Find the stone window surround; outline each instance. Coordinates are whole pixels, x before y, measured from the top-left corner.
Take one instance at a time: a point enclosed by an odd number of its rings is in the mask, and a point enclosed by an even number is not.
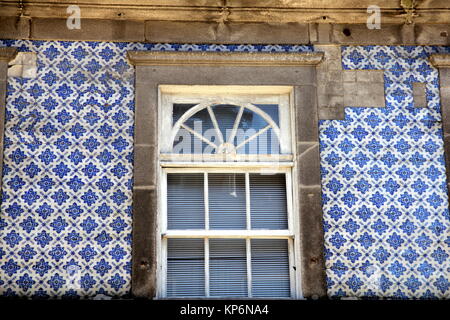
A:
[[[158,86],[163,84],[178,85],[286,85],[294,88],[296,154],[298,174],[297,181],[301,255],[299,263],[302,269],[302,293],[305,298],[325,298],[327,294],[324,259],[324,237],[322,221],[321,188],[319,148],[316,67],[323,58],[323,53],[266,53],[176,52],[129,51],[128,56],[131,63],[136,66],[135,81],[135,127],[134,152],[133,221],[132,276],[132,295],[137,298],[154,298],[156,294],[156,231],[158,199]]]
[[[444,150],[445,164],[446,168],[447,186],[448,190],[450,190],[450,54],[431,54],[429,59],[432,65],[439,70],[439,79],[440,97],[442,129],[443,130]]]

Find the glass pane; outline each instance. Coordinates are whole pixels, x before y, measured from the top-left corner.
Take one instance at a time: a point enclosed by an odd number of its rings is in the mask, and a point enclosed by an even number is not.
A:
[[[168,239],[167,272],[167,297],[198,297],[205,296],[205,279],[204,256],[204,239]]]
[[[252,239],[251,244],[252,283],[252,294],[254,298],[265,297],[290,297],[290,278],[289,271],[288,240],[280,239]]]
[[[179,118],[191,108],[197,104],[173,104],[173,126],[179,119]]]
[[[272,128],[270,128],[237,150],[237,154],[279,154],[279,140]],[[268,123],[259,115],[245,108],[239,127],[239,130],[236,137],[236,145],[240,144],[261,130],[267,127]],[[276,124],[279,125],[278,105],[262,104],[255,105],[269,115]]]
[[[208,176],[209,198],[209,213],[210,229],[246,229],[246,207],[245,184],[245,174],[211,173]]]
[[[277,104],[255,104],[255,106],[256,106],[269,115],[273,121],[278,125],[276,126],[280,126],[279,121],[279,109]]]
[[[239,106],[227,105],[214,105],[212,109],[216,118],[217,122],[223,136],[226,143],[231,135],[234,124],[239,112],[240,108]],[[232,143],[235,144],[235,142]]]
[[[209,264],[210,268],[210,296],[215,297],[244,297],[248,296],[247,281],[246,250],[246,239],[210,239],[209,244],[210,253],[209,254],[210,260]]]
[[[173,144],[174,149],[178,150],[183,146],[183,154],[197,154],[206,153],[211,154],[215,153],[215,149],[210,145],[200,139],[183,128],[180,129]],[[184,124],[218,146],[219,142],[212,120],[207,109],[202,109],[185,121]],[[173,123],[175,124],[182,115],[196,104],[173,104]],[[187,142],[183,140],[187,138]]]
[[[167,174],[167,193],[168,229],[204,229],[205,226],[204,190],[204,177],[203,173],[189,173],[187,174]]]
[[[236,147],[268,126],[268,122],[258,114],[250,110],[245,108],[240,119],[234,139],[230,142]],[[207,154],[212,154],[217,153],[218,149],[207,143],[182,127],[178,133],[173,144],[175,153],[196,154],[202,153]],[[272,128],[270,128],[235,151],[239,154],[279,154],[279,140]],[[220,140],[208,110],[205,108],[196,113],[183,123],[198,133],[213,144],[219,146]],[[233,130],[234,125],[241,108],[240,106],[227,104],[219,104],[211,107],[224,140],[224,142],[228,142]],[[277,125],[279,125],[279,109],[277,104],[258,104],[257,107],[262,111],[268,114]],[[173,104],[173,125],[186,112],[196,104]]]
[[[250,174],[250,191],[251,225],[252,229],[288,229],[288,222],[285,174],[262,175],[260,174]]]

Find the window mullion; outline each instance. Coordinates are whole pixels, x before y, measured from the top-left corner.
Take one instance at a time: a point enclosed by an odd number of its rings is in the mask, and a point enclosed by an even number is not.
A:
[[[210,285],[209,262],[209,239],[205,237],[204,241],[205,264],[205,296],[208,297],[210,296]],[[208,173],[204,171],[204,196],[205,218],[205,229],[209,231],[209,196],[208,177]]]
[[[292,178],[291,171],[287,171],[285,174],[286,188],[287,212],[288,216],[288,227],[289,231],[293,234],[294,233],[293,229],[294,227],[293,214],[293,210],[292,189]]]
[[[249,230],[251,229],[251,225],[250,208],[250,185],[249,174],[247,171],[245,174],[246,198],[246,225],[247,223],[246,229]]]
[[[251,257],[251,240],[252,239],[248,238],[246,240],[246,247],[247,267],[247,279],[248,293],[248,297],[251,298],[252,296],[252,276]]]
[[[204,244],[205,264],[205,296],[208,297],[210,296],[210,283],[209,264],[209,240],[210,239],[206,238],[204,240]]]
[[[209,196],[208,177],[208,173],[206,172],[204,172],[204,201],[205,219],[205,230],[209,230]]]

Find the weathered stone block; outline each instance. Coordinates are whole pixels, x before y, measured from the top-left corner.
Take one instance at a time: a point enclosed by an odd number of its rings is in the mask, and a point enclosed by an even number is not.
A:
[[[343,81],[346,82],[355,82],[356,80],[356,71],[354,70],[343,70]]]
[[[19,19],[16,17],[0,17],[0,39],[28,39],[30,35],[30,24],[31,18],[23,17]]]
[[[134,150],[134,186],[156,186],[156,172],[157,154],[156,146],[141,145],[135,145]]]
[[[81,29],[68,29],[67,24],[67,19],[45,19],[35,18],[31,20],[31,37],[37,39],[45,39],[52,40],[56,39],[73,40],[92,40],[115,41],[144,41],[144,21],[118,20],[86,19],[81,19]]]
[[[425,83],[413,82],[413,95],[414,107],[421,108],[426,108],[427,106],[426,86],[426,84]]]
[[[135,134],[135,143],[155,146],[157,143],[158,113],[157,102],[158,91],[157,87],[146,84],[136,83],[135,92],[135,128],[136,126]]]
[[[341,106],[337,107],[328,107],[320,108],[319,111],[319,119],[324,120],[344,120],[345,116],[345,108]]]
[[[441,45],[445,46],[450,45],[450,28],[448,24],[427,24],[429,25],[421,24],[417,24],[416,27],[415,38],[416,36],[415,43],[418,45]]]
[[[401,25],[396,25],[382,24],[382,29],[368,29],[366,24],[340,24],[338,25],[333,25],[332,36],[331,42],[335,43],[344,44],[367,45],[389,45],[402,44]],[[343,30],[347,30],[345,34]]]
[[[316,88],[313,86],[296,86],[295,89],[295,103],[296,137],[297,141],[318,141],[318,121],[316,94]]]
[[[136,297],[147,298],[151,298],[155,296],[156,284],[156,230],[157,208],[157,196],[156,189],[144,189],[134,188],[133,193],[133,220],[132,265],[133,270],[132,275],[132,294]]]
[[[281,44],[302,43],[309,43],[308,24],[290,23],[239,23],[227,22],[226,24],[215,22],[196,22],[192,21],[188,22],[174,21],[146,21],[145,26],[145,40],[151,42],[160,42],[164,43],[168,42],[183,43],[234,43],[239,44],[243,43],[264,44],[270,44],[277,43]]]
[[[321,181],[320,179],[320,175],[316,174],[316,173],[320,172],[320,164],[319,147],[318,143],[302,152],[297,154],[299,177],[299,183],[304,186],[310,186],[319,185]]]
[[[323,254],[324,246],[321,198],[321,187],[319,185],[312,187],[299,187],[299,198],[300,206],[299,210],[302,222],[300,226],[301,244],[303,254],[302,259],[302,283],[303,295],[308,298],[315,296],[320,297],[326,296],[325,258]]]
[[[385,107],[384,85],[383,83],[361,82],[355,82],[353,83],[349,82],[344,84],[344,105],[347,107],[351,106],[358,107]]]
[[[380,70],[381,71],[371,70],[357,70],[355,71],[356,77],[356,81],[361,82],[380,83],[384,83],[384,71]]]
[[[441,89],[443,87],[450,87],[450,68],[440,68],[439,71],[439,77]]]
[[[325,91],[327,95],[333,96],[340,95],[342,94],[343,86],[342,82],[327,82],[325,86]]]

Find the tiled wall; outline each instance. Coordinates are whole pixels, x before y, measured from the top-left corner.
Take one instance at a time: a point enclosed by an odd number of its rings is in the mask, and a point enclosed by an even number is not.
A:
[[[195,45],[85,42],[0,41],[0,46],[16,46],[21,51],[37,52],[38,77],[34,79],[9,78],[7,95],[3,192],[0,216],[0,296],[29,296],[35,298],[61,297],[66,298],[92,297],[98,294],[113,296],[126,296],[130,291],[131,245],[131,193],[133,164],[134,70],[125,59],[127,50],[214,51],[312,51],[310,46]]]
[[[100,293],[112,296],[127,296],[130,287],[131,247],[131,207],[134,77],[133,68],[126,62],[126,50],[293,51],[312,51],[309,46],[188,45],[82,42],[5,41],[0,46],[18,46],[20,51],[32,51],[38,54],[38,79],[9,78],[7,98],[3,192],[0,217],[0,294],[5,296],[58,297],[76,298],[94,296]],[[427,55],[445,48],[423,47],[342,47],[343,68],[348,69],[370,69],[385,70],[386,108],[347,108],[345,120],[321,121],[320,130],[327,276],[329,296],[444,298],[450,295],[450,250],[450,227],[441,131],[438,83],[438,72],[427,63]],[[412,107],[412,82],[427,82],[428,107],[420,109]]]
[[[450,221],[445,174],[439,92],[438,72],[428,62],[428,54],[436,52],[445,52],[445,48],[414,46],[410,47],[365,46],[367,47],[342,47],[342,61],[344,69],[384,70],[386,108],[346,108],[345,120],[337,121],[333,120],[321,121],[320,128],[322,180],[325,227],[326,265],[329,296],[336,297],[445,298],[450,297]],[[413,106],[412,82],[426,82],[428,104],[427,108],[417,108]]]

